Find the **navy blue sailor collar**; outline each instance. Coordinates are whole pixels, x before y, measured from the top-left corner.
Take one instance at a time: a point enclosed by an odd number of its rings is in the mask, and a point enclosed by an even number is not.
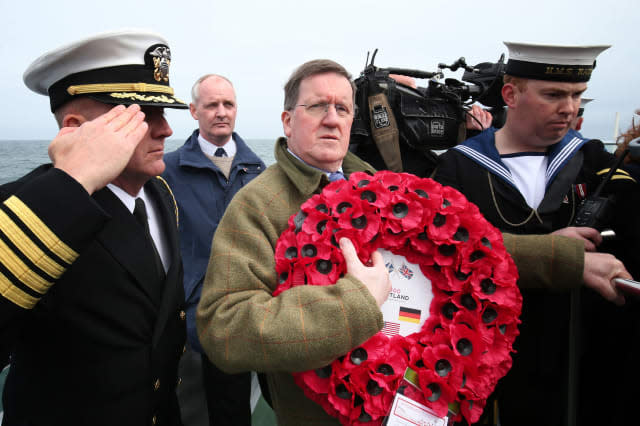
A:
[[[495,146],[495,136],[496,128],[490,127],[476,136],[467,140],[453,148],[515,188],[517,187],[511,175],[509,168],[503,163],[499,154]],[[570,129],[560,142],[550,146],[547,151],[548,163],[546,174],[547,180],[547,189],[558,173],[564,166],[588,140],[582,138],[580,134],[574,130]]]

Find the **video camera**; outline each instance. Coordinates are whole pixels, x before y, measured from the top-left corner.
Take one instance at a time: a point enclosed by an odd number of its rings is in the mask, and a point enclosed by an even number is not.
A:
[[[350,151],[379,169],[385,169],[397,172],[408,172],[424,177],[428,176],[435,167],[437,156],[433,151],[447,149],[466,139],[466,112],[475,101],[487,106],[494,117],[494,125],[500,128],[504,120],[504,104],[501,97],[502,79],[504,72],[504,55],[495,63],[484,62],[470,68],[462,56],[451,65],[440,63],[436,72],[399,68],[379,68],[374,65],[377,48],[359,77],[355,80],[357,113],[351,131]],[[413,88],[397,82],[389,74],[394,74],[429,80],[426,87]],[[444,78],[444,69],[454,71],[465,69],[461,81],[451,78]]]

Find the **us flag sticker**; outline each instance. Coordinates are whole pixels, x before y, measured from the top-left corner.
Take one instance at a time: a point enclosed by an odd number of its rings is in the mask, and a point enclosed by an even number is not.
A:
[[[398,319],[401,321],[416,323],[419,323],[420,321],[421,310],[404,307],[400,307]]]
[[[399,334],[400,326],[400,324],[394,322],[384,321],[384,326],[381,331],[382,331],[382,333],[390,337]]]

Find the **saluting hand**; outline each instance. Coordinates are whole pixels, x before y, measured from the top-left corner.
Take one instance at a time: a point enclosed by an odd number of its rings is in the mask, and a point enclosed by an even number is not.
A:
[[[148,126],[144,119],[145,115],[141,111],[139,106],[134,104],[127,107],[120,105],[93,120],[84,122],[78,127],[63,127],[48,147],[48,153],[55,167],[64,171],[79,182],[86,189],[89,194],[105,186],[122,172],[128,163],[135,149],[147,131]]]
[[[391,283],[389,279],[389,275],[382,256],[377,250],[372,255],[372,266],[365,266],[358,258],[355,248],[350,240],[346,238],[341,238],[339,244],[346,262],[347,272],[355,277],[364,284],[375,299],[379,307],[386,301],[391,290]]]

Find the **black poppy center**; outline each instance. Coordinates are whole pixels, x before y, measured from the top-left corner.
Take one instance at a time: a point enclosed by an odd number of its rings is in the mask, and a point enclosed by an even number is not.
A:
[[[337,212],[341,214],[345,212],[347,209],[352,207],[352,204],[346,201],[339,203],[337,207]]]
[[[361,413],[358,418],[358,421],[362,423],[366,423],[372,421],[372,417],[365,411],[364,407],[362,407]]]
[[[496,286],[491,279],[487,278],[481,281],[481,288],[484,294],[490,295],[494,294],[496,290]]]
[[[498,315],[497,311],[492,308],[488,307],[489,308],[486,308],[482,315],[483,322],[487,324],[492,322],[496,319]]]
[[[360,365],[360,364],[368,359],[368,355],[365,349],[359,347],[352,351],[350,357],[351,362],[356,365]]]
[[[406,217],[409,212],[409,210],[408,206],[404,203],[396,203],[392,208],[392,212],[395,217],[400,219]]]
[[[481,259],[485,257],[485,253],[484,252],[480,250],[475,250],[470,256],[470,262],[474,262]]]
[[[481,243],[486,247],[490,249],[492,249],[492,246],[489,240],[485,237],[484,236],[481,240]]]
[[[392,185],[388,187],[388,189],[390,192],[394,192],[398,190],[399,188],[399,187],[395,185]]]
[[[319,222],[318,223],[316,226],[316,231],[320,234],[322,234],[326,228],[327,220],[323,220]]]
[[[302,230],[302,226],[304,222],[307,217],[306,213],[302,211],[299,211],[294,218],[295,232],[297,233]]]
[[[346,386],[342,383],[340,383],[336,388],[336,394],[339,398],[344,399],[346,400],[351,399],[352,393],[347,390]]]
[[[467,309],[472,311],[476,309],[477,305],[475,299],[468,293],[461,296],[461,302],[463,306]]]
[[[442,377],[445,377],[452,369],[451,363],[447,360],[445,359],[441,359],[436,362],[435,366],[435,370],[438,375]]]
[[[456,250],[456,249],[455,245],[451,244],[450,245],[446,244],[443,244],[438,247],[438,252],[444,256],[451,256],[455,254]]]
[[[468,230],[462,227],[459,227],[453,237],[454,240],[463,242],[467,242],[469,238],[469,234]]]
[[[332,269],[333,263],[328,260],[322,259],[320,259],[316,261],[316,270],[321,273],[326,275],[330,273]]]
[[[324,204],[319,204],[314,208],[318,211],[323,213],[328,214],[329,211],[327,206]]]
[[[427,398],[430,402],[434,402],[437,401],[440,397],[442,392],[440,386],[436,383],[432,383],[427,386],[427,388],[433,393]]]
[[[449,302],[442,306],[441,313],[448,319],[452,320],[454,315],[458,310],[458,309],[453,303]]]
[[[420,196],[420,197],[428,199],[429,197],[427,192],[421,189],[416,189],[414,192]]]
[[[373,192],[368,190],[364,190],[360,195],[361,200],[365,200],[371,203],[375,202],[377,198],[376,194]]]
[[[376,370],[377,372],[382,374],[386,376],[392,375],[394,374],[394,370],[393,369],[390,365],[386,364],[381,364]]]
[[[369,180],[363,179],[364,180],[360,180],[357,184],[357,187],[361,188],[369,184],[370,182]]]
[[[465,338],[462,338],[457,342],[456,347],[459,353],[464,356],[467,356],[471,354],[473,349],[471,341]]]
[[[462,271],[458,270],[457,270],[454,275],[460,281],[464,281],[472,274],[470,273],[463,273]]]
[[[332,373],[332,369],[331,365],[330,365],[325,366],[325,367],[314,370],[317,376],[324,379],[329,378]]]
[[[351,221],[351,225],[356,229],[363,229],[365,228],[367,224],[367,220],[365,216],[363,215],[361,216],[356,218],[352,218]]]
[[[303,246],[302,251],[302,256],[305,257],[315,257],[317,254],[317,248],[312,244],[307,244]]]
[[[439,213],[436,213],[436,214],[433,220],[433,225],[437,227],[441,227],[441,226],[445,225],[446,221],[446,216]]]
[[[367,382],[366,388],[367,392],[371,395],[376,396],[383,392],[383,388],[379,386],[377,382],[375,380],[371,379]]]
[[[445,199],[443,199],[442,208],[446,208],[451,205],[451,202],[449,200]]]
[[[288,259],[292,259],[297,258],[298,254],[297,249],[296,247],[290,247],[286,249],[285,253],[285,257]]]

